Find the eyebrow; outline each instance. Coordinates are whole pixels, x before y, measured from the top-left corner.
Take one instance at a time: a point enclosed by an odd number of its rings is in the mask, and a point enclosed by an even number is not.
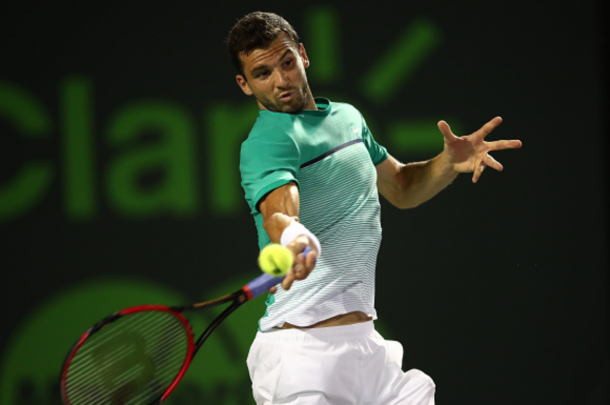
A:
[[[266,69],[269,67],[266,65],[260,65],[253,69],[252,68],[251,75],[254,76],[258,71]],[[294,54],[294,53],[293,49],[290,48],[286,50],[279,59],[279,60],[283,60],[286,56],[287,54],[291,52]]]

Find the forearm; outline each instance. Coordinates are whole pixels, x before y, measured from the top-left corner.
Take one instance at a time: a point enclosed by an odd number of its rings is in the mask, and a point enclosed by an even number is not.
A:
[[[290,183],[277,188],[266,195],[259,204],[260,211],[263,216],[263,226],[272,243],[280,243],[292,251],[295,261],[292,270],[288,272],[282,283],[282,287],[287,291],[291,286],[294,280],[304,280],[313,269],[321,251],[320,243],[316,237],[298,222],[299,209],[300,205],[298,188],[295,183]],[[306,247],[311,247],[313,251],[307,254],[301,254]],[[275,293],[276,286],[269,291]]]
[[[290,225],[293,220],[298,220],[298,216],[291,216],[284,213],[278,212],[271,215],[264,220],[263,226],[269,237],[272,243],[280,243],[281,238],[282,234],[286,228]]]
[[[429,200],[450,184],[456,178],[458,173],[449,162],[444,152],[436,157],[427,161],[411,163],[401,166],[399,172],[397,185],[398,189],[398,200],[396,205],[402,208],[413,208]]]
[[[318,255],[321,253],[321,247],[317,237],[301,224],[298,217],[299,211],[299,198],[297,185],[292,182],[273,191],[260,203],[260,209],[264,219],[263,226],[272,243],[279,243],[285,246],[289,246],[294,245],[295,251],[295,255],[299,253],[307,246],[315,250]]]
[[[283,232],[290,224],[294,220],[298,221],[299,209],[299,204],[298,189],[294,183],[290,183],[275,190],[267,196],[260,204],[260,209],[264,219],[263,226],[272,243],[280,243],[281,236]]]

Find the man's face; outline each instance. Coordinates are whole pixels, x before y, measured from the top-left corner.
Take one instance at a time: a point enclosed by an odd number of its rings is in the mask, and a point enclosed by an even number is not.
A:
[[[240,55],[244,70],[244,76],[238,74],[235,79],[246,95],[254,95],[261,109],[277,112],[294,113],[306,109],[316,109],[308,84],[305,71],[309,64],[303,45],[296,46],[287,36],[281,36],[276,39],[265,49],[256,49],[248,55]]]

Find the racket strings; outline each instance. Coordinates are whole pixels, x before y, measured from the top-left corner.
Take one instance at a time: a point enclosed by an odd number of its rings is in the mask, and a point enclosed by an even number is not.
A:
[[[108,333],[104,335],[95,335],[87,341],[87,345],[84,345],[78,353],[81,359],[87,356],[94,356],[100,351],[102,346],[115,344],[112,351],[105,351],[104,364],[113,364],[117,359],[126,355],[132,348],[127,345],[122,345],[116,346],[116,334]],[[95,367],[101,366],[94,362],[75,361],[76,359],[71,363],[70,374],[73,379],[79,379],[83,373],[86,377]],[[137,328],[139,334],[146,335],[150,333],[158,325],[150,323],[146,317],[150,317],[152,313],[143,313],[143,316],[133,320],[129,327],[131,329]],[[183,332],[179,329],[169,332],[178,333]],[[166,341],[171,342],[168,335]],[[127,331],[123,331],[120,333],[127,333]],[[86,381],[83,378],[79,380]]]
[[[147,311],[127,315],[104,327],[96,333],[89,337],[75,354],[69,366],[66,378],[66,395],[71,405],[148,405],[153,401],[158,400],[174,379],[184,363],[188,349],[188,335],[181,321],[171,313],[160,311]]]
[[[123,357],[132,349],[129,345],[116,345],[116,333],[107,333],[103,335],[99,334],[93,335],[87,342],[78,352],[79,356],[83,358],[88,355],[95,355],[103,350],[103,345],[113,345],[112,352],[105,350],[104,364],[113,364],[118,358]],[[131,322],[129,326],[130,329],[137,329],[138,333],[142,335],[149,335],[154,329],[159,327],[159,325],[151,322],[150,317],[155,314],[152,312],[143,312],[141,316],[136,319],[130,319]],[[91,372],[91,369],[100,366],[94,362],[78,362],[73,360],[70,369],[73,378],[77,378],[81,372],[86,375]],[[182,329],[168,329],[166,339],[167,344],[171,343],[171,334],[183,334]],[[120,333],[129,333],[125,330]],[[163,342],[159,339],[158,343]]]
[[[184,359],[183,355],[174,358],[173,364],[167,362],[168,357],[172,359],[169,345],[173,344],[177,337],[184,333],[179,327],[173,335],[167,335],[165,340],[152,341],[147,350],[151,356],[143,361],[133,356],[133,345],[116,345],[117,350],[108,354],[101,363],[97,362],[98,364],[91,362],[86,370],[80,370],[75,367],[76,372],[70,373],[70,380],[80,380],[82,384],[69,384],[68,390],[73,391],[79,390],[86,394],[74,395],[75,400],[80,400],[84,403],[91,403],[91,397],[96,396],[95,392],[83,390],[85,380],[89,378],[100,378],[100,375],[90,375],[92,369],[99,367],[99,373],[108,386],[108,373],[112,373],[112,384],[116,392],[115,396],[133,395],[126,392],[130,386],[134,391],[134,379],[141,378],[146,375],[146,381],[150,381],[151,376],[150,367],[162,370],[166,370],[168,375],[164,379],[162,374],[158,373],[162,380],[170,379],[175,375],[175,371],[179,369]],[[132,356],[127,365],[129,369],[117,374],[116,364],[127,356]],[[150,327],[138,331],[142,334],[151,333]],[[142,389],[144,396],[149,391],[154,390],[154,385],[147,390]],[[83,350],[83,354],[91,356],[92,350]],[[92,347],[98,350],[101,346],[99,342]],[[109,370],[105,369],[110,365],[114,365],[113,369]],[[137,327],[143,322],[135,323],[133,327]],[[139,348],[139,357],[143,354]],[[108,342],[108,336],[103,340]],[[132,353],[124,348],[131,349]]]

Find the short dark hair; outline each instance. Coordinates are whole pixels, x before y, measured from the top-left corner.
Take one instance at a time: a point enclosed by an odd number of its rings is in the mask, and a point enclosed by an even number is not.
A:
[[[240,59],[240,54],[248,55],[256,49],[266,48],[272,42],[279,37],[284,34],[298,47],[300,40],[294,28],[282,17],[274,13],[257,11],[248,14],[239,20],[232,28],[226,40],[227,49],[232,62],[235,68],[239,74],[244,75],[243,65]]]

